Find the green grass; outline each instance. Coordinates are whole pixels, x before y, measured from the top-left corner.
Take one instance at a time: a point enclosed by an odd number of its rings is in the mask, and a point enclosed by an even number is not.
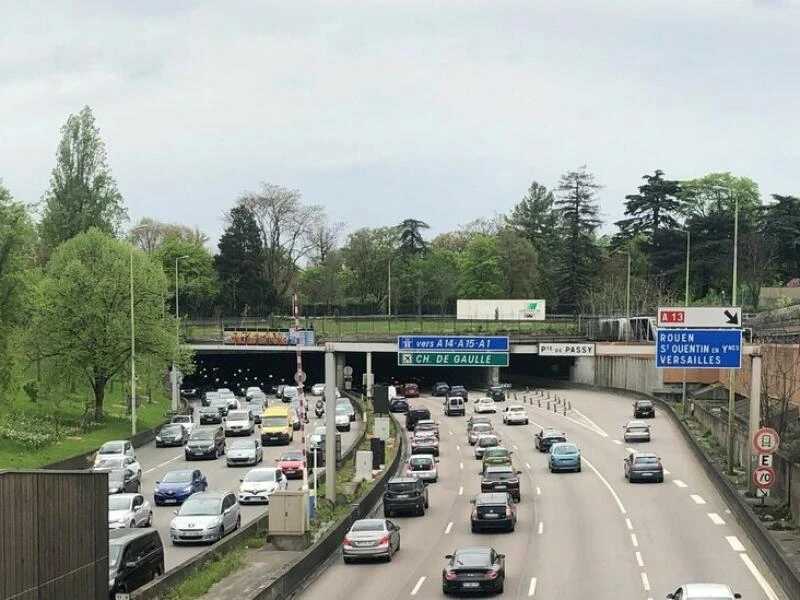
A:
[[[198,571],[190,578],[182,582],[163,596],[163,600],[191,600],[206,594],[212,586],[236,571],[244,567],[246,563],[245,558],[246,544],[221,555],[205,565],[202,569]]]
[[[130,416],[126,415],[125,390],[120,384],[108,388],[104,404],[106,414],[100,423],[86,422],[85,407],[90,392],[84,390],[62,398],[57,407],[54,402],[40,399],[34,403],[22,389],[8,404],[0,406],[0,468],[36,468],[82,454],[97,448],[105,441],[129,437],[131,432]],[[169,403],[166,392],[160,388],[155,390],[152,404],[140,395],[141,404],[137,411],[137,430],[142,431],[155,427],[164,422]]]

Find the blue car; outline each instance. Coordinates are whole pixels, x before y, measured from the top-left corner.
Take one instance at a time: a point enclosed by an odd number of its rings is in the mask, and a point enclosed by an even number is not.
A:
[[[581,457],[579,448],[574,443],[565,442],[553,444],[550,449],[549,458],[549,468],[551,472],[564,471],[570,471],[581,472]]]
[[[199,469],[180,469],[170,471],[165,474],[161,480],[156,482],[154,493],[154,501],[155,505],[160,506],[167,504],[181,504],[190,496],[196,492],[205,492],[208,488],[208,483],[206,478]]]

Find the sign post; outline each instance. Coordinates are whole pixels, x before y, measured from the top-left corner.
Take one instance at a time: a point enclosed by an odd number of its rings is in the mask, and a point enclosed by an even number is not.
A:
[[[774,486],[776,479],[776,473],[773,467],[773,454],[778,450],[780,443],[780,438],[778,434],[774,429],[767,427],[761,427],[755,434],[752,439],[752,443],[753,447],[757,453],[756,461],[756,465],[753,471],[753,484],[757,491],[757,495],[763,499],[770,494],[770,489]]]

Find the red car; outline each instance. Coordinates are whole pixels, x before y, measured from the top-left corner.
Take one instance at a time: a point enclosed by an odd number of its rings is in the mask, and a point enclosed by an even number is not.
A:
[[[287,479],[301,479],[303,476],[304,463],[302,450],[292,450],[283,452],[278,460],[277,458],[278,467],[283,471]]]
[[[403,391],[404,397],[409,398],[418,398],[420,394],[418,385],[415,383],[406,383],[403,387]]]

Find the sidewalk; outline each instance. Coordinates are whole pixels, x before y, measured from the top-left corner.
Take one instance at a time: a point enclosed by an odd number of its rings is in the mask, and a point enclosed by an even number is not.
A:
[[[257,592],[266,587],[275,579],[281,575],[304,552],[278,551],[262,549],[246,550],[245,559],[245,566],[211,587],[205,595],[199,597],[199,600],[217,600],[224,598],[228,600],[246,600],[253,597]]]

